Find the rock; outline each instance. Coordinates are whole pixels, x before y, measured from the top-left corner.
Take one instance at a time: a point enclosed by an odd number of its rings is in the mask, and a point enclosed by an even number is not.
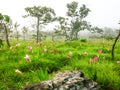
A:
[[[63,72],[60,72],[56,74],[54,78],[48,81],[44,81],[39,83],[33,84],[35,85],[30,85],[24,88],[23,90],[102,90],[98,84],[92,80],[90,79],[84,78],[84,74],[82,72],[76,71],[67,71]]]

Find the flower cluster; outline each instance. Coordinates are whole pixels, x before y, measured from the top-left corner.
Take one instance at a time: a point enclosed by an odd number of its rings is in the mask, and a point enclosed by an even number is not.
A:
[[[95,64],[98,60],[98,56],[94,56],[94,58],[90,58],[90,63],[91,65],[94,61]]]

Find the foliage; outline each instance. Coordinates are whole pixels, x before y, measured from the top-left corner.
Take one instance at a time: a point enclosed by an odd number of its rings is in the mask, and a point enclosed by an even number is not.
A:
[[[117,30],[111,28],[105,27],[103,28],[102,37],[108,40],[111,40],[116,37],[117,33]]]
[[[29,17],[27,16],[36,17],[40,19],[39,24],[43,24],[48,23],[52,20],[53,20],[53,18],[55,14],[54,10],[52,8],[37,6],[32,6],[34,7],[29,7],[25,8],[25,9],[28,14],[28,15],[23,16],[25,17]]]
[[[67,15],[68,16],[72,19],[70,19],[71,32],[70,36],[70,40],[74,39],[78,39],[78,32],[82,30],[88,29],[89,30],[91,26],[88,22],[84,20],[85,16],[86,18],[87,16],[90,11],[90,9],[85,6],[87,5],[81,5],[83,6],[78,8],[78,3],[74,1],[72,2],[67,4],[67,10],[68,8]]]
[[[2,15],[0,12],[0,27],[2,27],[2,28],[5,32],[6,41],[9,48],[10,46],[9,39],[8,38],[8,34],[10,30],[11,26],[11,21],[10,16],[6,15]]]
[[[19,37],[18,27],[21,25],[16,22],[14,25],[14,27],[16,31],[16,36],[17,42]]]
[[[97,27],[92,27],[90,31],[93,33],[97,33],[102,34],[103,32],[103,30],[101,28]]]
[[[56,17],[56,21],[60,24],[54,28],[55,32],[55,35],[52,37],[59,36],[65,36],[65,40],[69,39],[68,38],[68,33],[70,30],[70,28],[68,24],[68,18],[66,18],[59,16],[60,17]]]
[[[37,41],[36,39],[37,43],[39,39],[39,36],[41,41],[41,37],[39,35],[39,27],[40,25],[44,25],[50,22],[54,21],[54,19],[55,13],[53,9],[48,7],[34,6],[32,7],[26,7],[25,10],[27,13],[27,15],[23,16],[25,18],[29,16],[33,17],[37,19],[36,25],[37,33]]]
[[[87,40],[86,39],[82,39],[79,41],[83,42],[87,42]]]
[[[119,59],[120,47],[119,49],[120,41],[116,46],[115,51],[116,55],[115,56],[115,60],[113,61],[109,60],[112,58],[110,57],[112,41],[106,42],[108,41],[98,40],[87,40],[87,42],[82,42],[78,41],[69,41],[65,42],[61,41],[54,42],[48,41],[43,41],[39,43],[36,43],[32,41],[30,42],[18,42],[20,43],[14,42],[16,41],[12,42],[12,46],[9,48],[6,47],[6,45],[2,46],[0,50],[0,56],[1,54],[0,63],[1,63],[0,68],[0,88],[1,90],[12,89],[18,90],[29,84],[30,84],[44,80],[50,79],[56,72],[66,70],[79,70],[85,73],[85,77],[93,79],[98,82],[101,86],[107,90],[109,90],[110,86],[113,90],[118,90],[120,89],[119,82],[120,81],[119,76],[120,72],[119,63],[120,57]],[[27,57],[25,57],[26,55],[27,53]]]

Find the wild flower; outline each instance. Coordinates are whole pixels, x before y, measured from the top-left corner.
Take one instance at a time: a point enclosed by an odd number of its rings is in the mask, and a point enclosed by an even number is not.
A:
[[[52,45],[48,47],[51,49],[54,47]]]
[[[43,52],[47,52],[47,49],[45,45],[43,51]]]
[[[87,57],[88,54],[85,50],[84,55],[86,55]]]
[[[90,64],[92,64],[93,60],[91,57],[89,61],[90,61]]]
[[[69,56],[72,56],[73,52],[71,51],[69,51]]]
[[[120,64],[120,61],[117,61],[117,64]]]
[[[24,58],[25,58],[27,62],[31,62],[30,58],[27,54]]]
[[[91,65],[94,61],[95,64],[98,60],[98,56],[94,56],[94,58],[90,58],[89,61]]]
[[[72,57],[73,52],[71,51],[70,50],[66,58],[69,59]]]
[[[16,47],[20,47],[20,43],[18,43],[17,42]]]
[[[14,71],[18,74],[22,74],[23,73],[19,70],[17,69]]]
[[[39,44],[41,43],[37,42],[34,44],[38,47],[41,45]]]
[[[14,49],[12,48],[14,47],[10,46],[10,50]]]
[[[99,49],[98,52],[100,55],[102,53],[102,49]]]
[[[28,48],[31,53],[32,51],[32,47],[31,46],[27,46],[27,48]]]
[[[98,57],[96,56],[93,58],[94,62],[97,62],[98,61]]]
[[[71,59],[71,55],[70,57],[69,55],[65,58],[70,59]]]
[[[59,51],[55,50],[52,50],[49,52],[53,53],[57,53]]]
[[[44,47],[43,52],[47,52],[47,49],[45,48]]]

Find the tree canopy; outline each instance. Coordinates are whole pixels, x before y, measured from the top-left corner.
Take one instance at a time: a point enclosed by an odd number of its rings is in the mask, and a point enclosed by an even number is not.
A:
[[[49,7],[45,7],[44,5],[44,7],[38,6],[34,6],[32,7],[26,7],[25,10],[27,13],[28,14],[24,16],[25,18],[29,16],[34,17],[38,20],[37,21],[36,23],[37,23],[36,27],[37,31],[37,43],[38,41],[40,36],[39,35],[39,25],[46,24],[50,22],[54,21],[54,19],[55,13],[53,9]],[[41,39],[41,38],[40,37],[40,39]]]

